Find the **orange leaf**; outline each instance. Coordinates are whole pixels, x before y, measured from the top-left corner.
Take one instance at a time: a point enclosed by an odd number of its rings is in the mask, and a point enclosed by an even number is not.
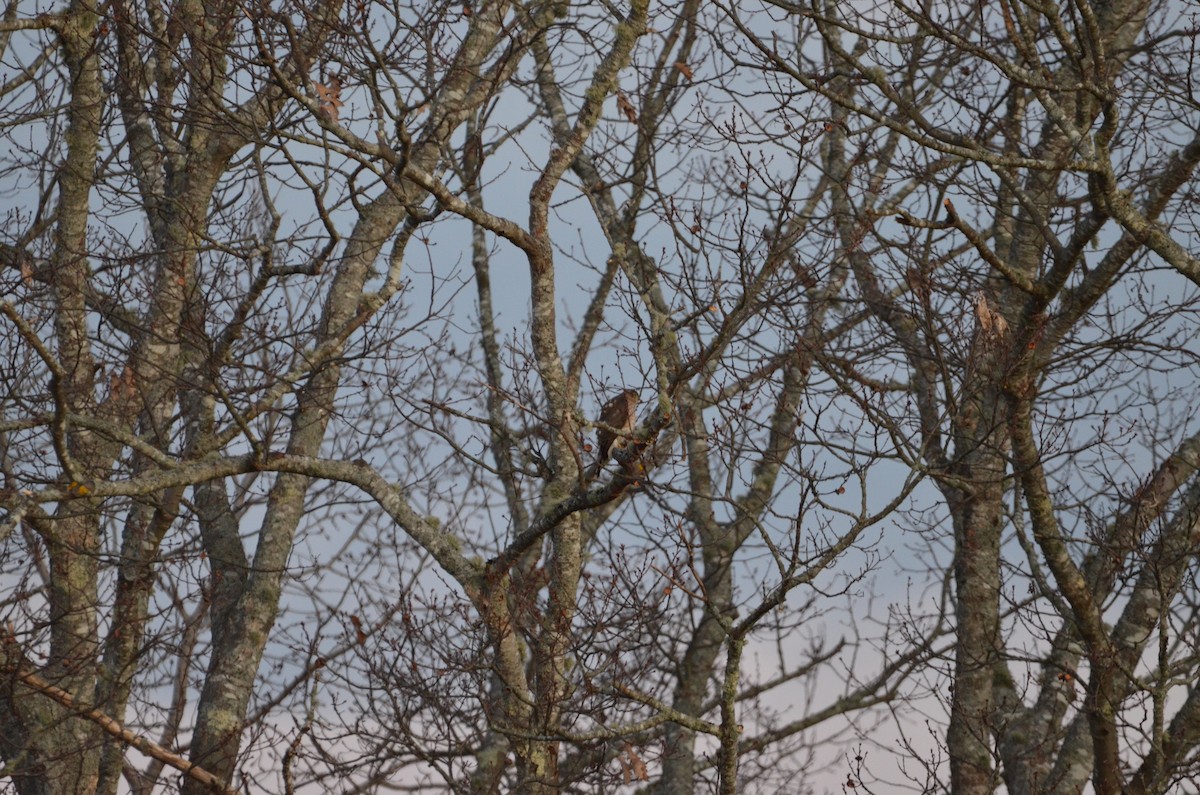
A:
[[[694,74],[692,69],[685,63],[676,61],[672,66],[681,73],[686,79],[690,81],[694,79]]]

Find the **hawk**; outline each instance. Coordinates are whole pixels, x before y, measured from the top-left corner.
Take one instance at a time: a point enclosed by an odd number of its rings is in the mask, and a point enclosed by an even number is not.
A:
[[[612,458],[615,446],[620,436],[629,434],[633,431],[636,421],[636,409],[639,399],[638,392],[633,389],[625,389],[605,403],[599,412],[599,422],[606,426],[619,430],[621,435],[603,426],[597,429],[598,463],[602,463]]]

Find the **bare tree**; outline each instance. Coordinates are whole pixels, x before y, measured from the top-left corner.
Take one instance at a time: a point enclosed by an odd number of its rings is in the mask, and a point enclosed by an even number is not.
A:
[[[920,743],[907,710],[937,711],[934,756],[900,760],[915,790],[1046,792],[1164,792],[1195,775],[1192,552],[1197,532],[1196,343],[1189,193],[1195,164],[1194,31],[1180,10],[1132,3],[926,7],[707,3],[131,3],[40,11],[11,2],[4,20],[5,185],[14,193],[3,243],[5,388],[0,426],[6,622],[0,652],[0,755],[16,792],[289,791],[799,791],[837,786],[875,792],[896,774],[879,756],[889,715],[914,757]],[[907,569],[915,600],[892,586]]]
[[[955,646],[945,744],[952,792],[1076,792],[1090,779],[1096,792],[1165,792],[1194,777],[1194,689],[1181,687],[1193,665],[1188,641],[1194,595],[1186,549],[1195,549],[1195,382],[1173,383],[1169,371],[1196,373],[1195,289],[1171,275],[1172,268],[1196,284],[1188,200],[1198,156],[1196,99],[1183,88],[1195,76],[1195,18],[1171,4],[1078,2],[1056,6],[1013,3],[932,11],[903,3],[862,11],[832,5],[792,8],[801,33],[788,47],[756,35],[738,8],[728,9],[762,67],[835,103],[855,136],[905,148],[910,171],[929,175],[921,192],[890,208],[873,199],[870,172],[848,157],[834,167],[846,218],[871,230],[851,266],[862,302],[902,356],[913,401],[891,421],[939,486],[954,545]],[[802,48],[808,34],[820,39],[825,59],[807,59]]]

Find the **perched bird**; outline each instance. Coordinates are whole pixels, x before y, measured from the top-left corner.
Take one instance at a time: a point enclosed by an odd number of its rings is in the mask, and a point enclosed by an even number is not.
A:
[[[599,422],[608,427],[597,428],[598,458],[599,465],[613,457],[614,449],[620,435],[609,428],[614,428],[626,434],[631,434],[636,423],[636,409],[639,399],[638,392],[633,389],[625,389],[604,404],[599,415]]]

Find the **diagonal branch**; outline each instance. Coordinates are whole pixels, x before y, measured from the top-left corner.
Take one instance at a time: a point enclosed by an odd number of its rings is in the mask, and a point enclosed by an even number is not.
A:
[[[31,689],[51,699],[72,712],[76,716],[93,722],[105,732],[150,757],[180,771],[186,776],[224,795],[237,795],[237,790],[227,788],[219,778],[202,767],[192,763],[175,753],[125,727],[121,723],[98,709],[79,705],[70,693],[53,685],[38,675],[28,671],[16,670],[15,675],[17,679]]]

